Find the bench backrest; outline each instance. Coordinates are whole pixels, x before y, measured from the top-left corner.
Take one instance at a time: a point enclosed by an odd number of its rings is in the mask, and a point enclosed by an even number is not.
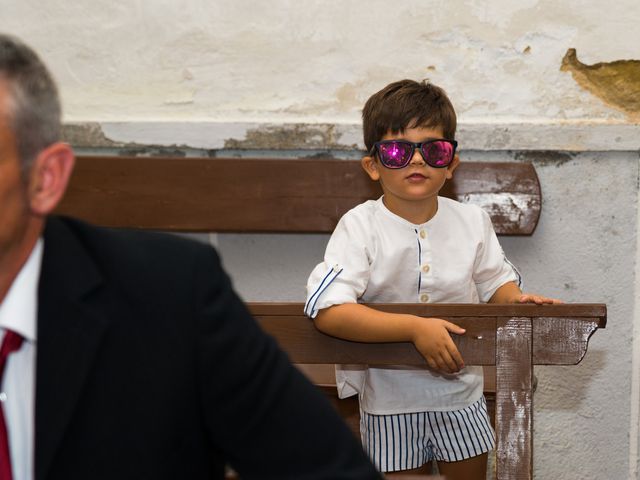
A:
[[[79,157],[68,190],[58,209],[58,213],[74,216],[99,225],[176,231],[241,232],[331,232],[344,213],[365,200],[379,197],[381,193],[378,184],[370,180],[357,161],[307,158],[300,159],[178,158],[122,157]],[[481,206],[490,214],[497,233],[507,235],[531,235],[535,229],[540,215],[541,201],[540,187],[534,167],[527,163],[462,163],[455,172],[453,180],[445,185],[441,195]]]

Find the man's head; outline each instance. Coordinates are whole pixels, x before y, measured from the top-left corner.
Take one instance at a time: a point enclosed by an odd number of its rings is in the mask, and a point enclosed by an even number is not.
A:
[[[56,87],[46,67],[31,49],[15,38],[0,33],[0,302],[11,283],[12,275],[17,274],[42,230],[46,216],[54,210],[64,193],[74,162],[73,152],[69,146],[60,142],[60,107]]]
[[[455,139],[457,121],[455,111],[451,103],[443,89],[424,81],[402,80],[390,84],[370,97],[364,107],[362,115],[363,123],[364,143],[368,152],[373,148],[374,143],[380,141],[385,135],[402,133],[406,128],[420,127],[441,129],[445,138],[451,140]]]
[[[26,173],[39,152],[59,140],[61,136],[61,109],[57,88],[48,70],[33,50],[14,37],[0,34],[0,79],[6,86],[8,95],[2,108],[2,113],[8,116],[14,134],[23,171]]]

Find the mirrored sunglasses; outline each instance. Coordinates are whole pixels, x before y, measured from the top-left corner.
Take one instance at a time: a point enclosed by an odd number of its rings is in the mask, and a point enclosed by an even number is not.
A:
[[[416,143],[403,140],[391,140],[376,142],[369,155],[377,153],[381,163],[386,167],[392,169],[397,169],[406,167],[410,162],[413,157],[416,148],[419,148],[421,154],[426,164],[435,168],[441,168],[448,167],[453,160],[457,144],[456,140],[438,139],[433,139]]]

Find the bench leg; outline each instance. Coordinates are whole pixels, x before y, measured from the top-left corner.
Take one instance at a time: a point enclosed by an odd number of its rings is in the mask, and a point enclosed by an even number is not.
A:
[[[496,475],[498,480],[531,480],[533,451],[532,436],[533,419],[532,414],[533,371],[532,358],[532,323],[530,318],[523,317],[497,318],[496,343],[496,432],[497,436]]]

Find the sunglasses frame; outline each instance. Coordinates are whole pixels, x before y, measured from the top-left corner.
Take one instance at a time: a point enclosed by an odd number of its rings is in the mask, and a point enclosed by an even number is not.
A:
[[[431,139],[421,142],[411,142],[407,140],[385,140],[374,143],[373,147],[369,153],[370,157],[377,153],[378,158],[383,166],[390,169],[399,169],[404,168],[410,164],[415,152],[416,148],[418,148],[425,163],[433,168],[447,168],[453,161],[458,144],[458,141],[441,138],[437,138],[435,139]],[[400,166],[389,166],[383,161],[379,153],[379,146],[383,144],[400,143],[411,146],[411,153],[406,163]],[[423,146],[439,141],[443,141],[451,144],[453,148],[450,161],[445,165],[432,165],[428,160],[423,150]]]

